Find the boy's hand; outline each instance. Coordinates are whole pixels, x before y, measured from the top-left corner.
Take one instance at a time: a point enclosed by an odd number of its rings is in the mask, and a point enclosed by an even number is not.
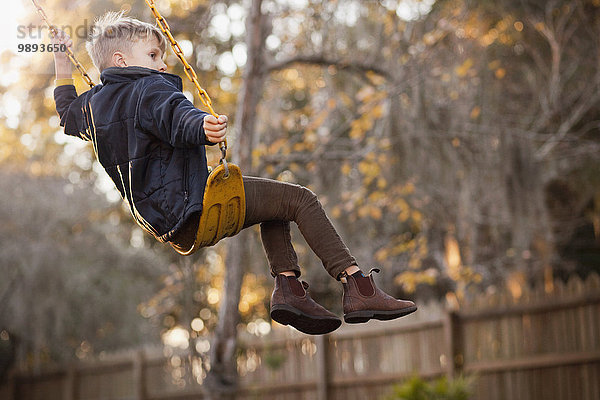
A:
[[[71,63],[65,52],[59,51],[57,52],[53,52],[55,61],[56,79],[71,78],[72,76],[73,65]],[[58,30],[57,35],[52,38],[52,44],[57,45],[65,45],[67,48],[71,49],[73,45],[73,41],[68,34],[61,30]]]
[[[57,35],[51,39],[52,44],[57,45],[64,45],[68,48],[72,48],[73,44],[73,42],[69,35],[62,30],[57,30]],[[53,53],[56,59],[57,58],[61,58],[68,59],[68,58],[65,53],[66,52],[55,52]]]
[[[219,143],[225,140],[227,125],[228,117],[224,115],[220,115],[217,120],[213,115],[209,115],[204,118],[204,122],[203,126],[204,128],[205,134],[209,142],[214,143]]]

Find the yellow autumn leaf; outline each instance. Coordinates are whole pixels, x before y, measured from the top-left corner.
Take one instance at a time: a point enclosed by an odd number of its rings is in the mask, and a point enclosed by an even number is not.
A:
[[[426,284],[431,285],[435,283],[435,275],[428,272],[406,271],[396,276],[394,280],[396,284],[400,285],[408,292],[414,292],[418,284]]]
[[[395,209],[402,211],[408,211],[409,207],[408,203],[402,198],[397,198],[394,204],[395,205]]]
[[[418,247],[418,254],[421,258],[425,258],[427,256],[428,252],[428,246],[426,242],[424,244],[420,244]]]
[[[514,25],[515,30],[517,30],[519,32],[523,31],[524,25],[521,21],[515,21],[513,27]]]
[[[371,113],[370,113],[373,118],[380,118],[383,116],[384,112],[384,110],[383,105],[380,104],[376,106],[371,110]]]
[[[414,193],[415,189],[415,186],[413,182],[407,182],[401,189],[401,193],[406,194],[410,194]]]
[[[423,41],[425,45],[430,46],[434,44],[437,40],[438,36],[435,32],[427,32],[423,37]]]
[[[300,152],[304,150],[306,146],[305,147],[305,143],[301,142],[299,143],[295,143],[293,146],[293,151],[296,152]]]
[[[370,130],[373,126],[373,120],[369,115],[365,114],[364,116],[356,120],[352,121],[351,128],[349,136],[354,139],[361,139],[365,137],[366,132]]]
[[[468,72],[474,64],[473,60],[470,58],[468,58],[459,66],[455,68],[455,70],[456,74],[460,77],[462,77],[466,76]]]
[[[409,210],[405,209],[398,214],[398,221],[401,222],[405,222],[410,218],[410,214]]]
[[[362,218],[366,217],[369,213],[369,207],[365,206],[361,206],[363,207],[359,207],[358,211],[358,215],[361,219]]]
[[[377,86],[381,85],[385,83],[385,78],[382,76],[372,71],[368,71],[366,75],[367,77],[373,85]]]
[[[408,265],[409,268],[415,270],[420,268],[422,264],[421,259],[418,257],[413,255],[409,260]]]
[[[287,140],[283,138],[282,138],[273,142],[269,147],[268,152],[272,154],[278,153],[287,144]]]
[[[356,99],[362,102],[366,102],[369,101],[372,96],[376,93],[375,89],[371,86],[366,86],[362,88],[361,88],[356,95]]]
[[[384,192],[380,191],[373,191],[372,193],[368,195],[368,202],[372,203],[376,203],[386,198],[387,196]]]
[[[364,136],[365,132],[359,128],[356,124],[352,123],[351,125],[351,129],[349,134],[350,138],[355,139],[362,139]]]
[[[306,129],[308,130],[312,130],[322,126],[329,115],[329,111],[327,110],[322,110],[322,111],[312,118],[310,123],[307,127]]]
[[[395,245],[391,250],[392,255],[395,256],[407,252],[409,249],[408,243],[402,243]]]
[[[360,161],[358,167],[360,172],[365,176],[365,180],[369,183],[374,179],[381,173],[381,169],[379,165],[375,163],[366,161]]]
[[[412,219],[417,226],[420,226],[422,222],[422,214],[418,211],[413,211],[412,215]]]
[[[410,293],[414,292],[418,283],[414,272],[403,272],[394,279],[395,283],[403,287],[403,289]]]
[[[379,249],[375,254],[375,260],[381,263],[385,261],[388,257],[389,253],[389,250],[386,248],[381,248],[383,249]]]
[[[264,149],[260,148],[256,148],[252,150],[252,154],[251,155],[253,163],[258,162],[259,160],[262,156],[264,152]]]
[[[330,214],[332,217],[337,219],[338,218],[341,216],[341,208],[338,206],[334,206],[331,210]]]
[[[314,131],[307,131],[305,134],[305,142],[308,143],[312,144],[317,143],[319,139],[317,135]]]
[[[338,97],[342,102],[344,106],[349,107],[353,104],[353,101],[350,96],[349,96],[345,93],[340,93],[338,96]]]
[[[370,207],[370,217],[376,220],[381,220],[382,216],[382,212],[380,208],[374,207]]]
[[[341,168],[341,171],[343,175],[347,176],[351,173],[352,169],[352,167],[349,162],[344,162],[344,163]]]
[[[500,62],[499,60],[495,60],[488,63],[488,66],[489,70],[494,70],[500,67]]]

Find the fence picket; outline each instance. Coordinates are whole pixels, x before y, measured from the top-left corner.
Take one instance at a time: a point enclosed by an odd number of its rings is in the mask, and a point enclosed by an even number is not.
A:
[[[344,327],[328,336],[315,338],[290,332],[287,328],[274,329],[271,336],[244,341],[240,359],[240,387],[237,399],[248,399],[375,399],[389,391],[392,385],[415,373],[428,378],[444,375],[454,377],[462,372],[479,375],[473,398],[479,400],[529,399],[560,400],[600,400],[600,314],[600,276],[594,272],[585,279],[573,278],[566,283],[556,280],[550,293],[541,285],[510,293],[503,290],[490,291],[487,295],[477,297],[470,293],[457,309],[447,310],[435,303],[424,303],[416,314],[399,320]],[[7,387],[0,387],[0,394],[8,394],[8,400],[32,400],[55,397],[43,396],[44,387],[63,387],[63,400],[92,400],[125,398],[163,400],[178,398],[201,398],[198,386],[181,387],[169,384],[176,373],[168,358],[132,352],[113,359],[92,364],[82,364],[35,375],[13,370]]]

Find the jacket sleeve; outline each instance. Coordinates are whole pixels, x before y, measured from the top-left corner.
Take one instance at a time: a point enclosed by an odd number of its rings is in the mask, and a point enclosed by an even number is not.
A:
[[[175,147],[196,147],[200,145],[214,145],[206,139],[203,125],[204,117],[209,114],[198,109],[173,85],[165,80],[156,80],[149,84],[144,90],[139,100],[136,114],[137,122],[142,129],[151,133]]]
[[[85,93],[80,96],[78,96],[74,85],[62,85],[55,88],[54,95],[56,109],[60,117],[60,125],[64,127],[64,132],[68,135],[78,137],[84,140],[91,140],[91,138],[86,134],[84,126],[83,104],[84,102]]]

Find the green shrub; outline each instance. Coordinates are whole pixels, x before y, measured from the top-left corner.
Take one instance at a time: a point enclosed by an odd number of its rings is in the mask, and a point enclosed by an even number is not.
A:
[[[418,376],[414,376],[400,384],[395,385],[391,394],[383,398],[383,400],[467,400],[471,397],[473,382],[473,378],[467,378],[461,377],[451,380],[444,377],[429,382]]]

